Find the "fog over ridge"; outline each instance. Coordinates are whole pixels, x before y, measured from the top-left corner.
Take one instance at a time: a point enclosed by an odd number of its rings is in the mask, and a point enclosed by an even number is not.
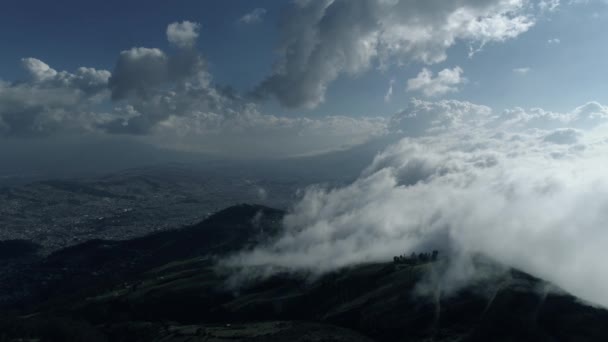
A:
[[[311,187],[284,219],[285,233],[274,242],[234,256],[226,263],[241,266],[270,266],[274,269],[302,270],[318,274],[359,263],[390,260],[395,255],[437,248],[452,253],[469,255],[479,253],[544,279],[585,300],[608,307],[608,296],[604,290],[608,284],[608,276],[603,267],[608,236],[605,223],[608,219],[608,182],[605,178],[602,166],[608,153],[608,132],[605,122],[605,107],[596,103],[587,104],[567,113],[552,113],[536,110],[510,110],[496,115],[487,107],[456,101],[425,102],[417,101],[396,122],[418,124],[427,128],[422,136],[405,138],[378,155],[356,181],[346,187],[334,189]]]

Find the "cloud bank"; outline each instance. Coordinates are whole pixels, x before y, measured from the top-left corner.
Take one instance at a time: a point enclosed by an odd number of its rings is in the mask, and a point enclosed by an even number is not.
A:
[[[604,266],[608,236],[605,223],[608,219],[608,183],[604,174],[605,157],[608,153],[608,133],[606,107],[592,102],[565,113],[551,113],[536,109],[526,111],[521,109],[495,113],[488,107],[457,101],[430,102],[415,100],[408,112],[399,113],[392,122],[396,128],[407,132],[408,121],[425,128],[422,135],[407,137],[378,155],[356,181],[346,187],[331,189],[312,186],[284,220],[285,232],[276,241],[232,257],[227,263],[240,266],[258,266],[321,273],[357,263],[391,260],[391,256],[434,248],[458,255],[484,254],[506,265],[518,268],[549,281],[585,300],[608,307],[608,275]]]

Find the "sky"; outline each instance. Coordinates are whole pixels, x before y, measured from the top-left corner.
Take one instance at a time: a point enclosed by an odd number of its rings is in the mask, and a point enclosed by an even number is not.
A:
[[[563,0],[413,1],[380,0],[368,1],[185,1],[173,2],[63,1],[51,2],[28,0],[5,4],[0,19],[0,139],[51,144],[62,138],[132,141],[163,149],[193,152],[224,158],[263,158],[305,156],[346,149],[394,131],[389,122],[394,115],[411,106],[412,100],[454,99],[488,106],[498,113],[515,108],[535,108],[564,113],[591,101],[606,103],[604,29],[608,15],[608,6],[602,1]]]
[[[231,257],[225,264],[236,266],[271,266],[266,272],[287,269],[319,273],[362,262],[389,260],[392,256],[436,248],[452,255],[453,264],[441,278],[453,287],[474,277],[472,256],[480,253],[546,280],[584,300],[608,308],[608,274],[605,270],[608,212],[608,182],[605,175],[608,146],[608,113],[606,85],[608,3],[600,0],[318,0],[270,1],[102,1],[23,1],[4,4],[0,20],[0,170],[25,172],[53,163],[76,169],[97,159],[127,167],[130,160],[166,160],[186,154],[190,160],[209,158],[261,160],[295,158],[361,158],[366,166],[349,185],[331,188],[319,184],[304,190],[284,221],[285,231],[277,240]]]

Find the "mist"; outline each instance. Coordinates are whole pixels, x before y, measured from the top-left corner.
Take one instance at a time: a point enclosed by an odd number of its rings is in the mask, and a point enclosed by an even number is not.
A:
[[[514,116],[511,110],[496,115],[484,108],[454,102],[441,105],[424,104],[428,110],[426,133],[419,137],[407,137],[379,153],[355,181],[344,187],[330,188],[318,186],[310,187],[284,219],[284,233],[273,242],[233,256],[225,262],[229,265],[241,267],[267,267],[270,273],[284,270],[321,274],[352,265],[391,260],[392,256],[436,249],[459,259],[451,267],[462,267],[472,255],[482,254],[501,264],[519,269],[550,282],[584,300],[606,307],[608,303],[608,275],[604,270],[608,232],[605,225],[608,219],[608,186],[603,167],[608,150],[608,131],[601,113],[604,108],[596,104],[587,104],[568,113],[539,113]],[[420,120],[420,116],[404,115],[405,119]]]

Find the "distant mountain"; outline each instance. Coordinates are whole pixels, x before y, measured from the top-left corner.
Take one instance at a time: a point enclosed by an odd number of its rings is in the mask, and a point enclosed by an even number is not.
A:
[[[287,206],[291,204],[297,189],[306,187],[310,183],[286,176],[281,179],[273,179],[251,172],[224,169],[219,166],[215,168],[200,169],[181,164],[168,164],[152,167],[130,169],[93,178],[45,180],[19,186],[0,188],[0,240],[31,240],[41,245],[40,252],[45,255],[56,250],[93,239],[116,240],[129,239],[164,230],[192,224],[223,208],[243,202],[276,206]]]
[[[22,170],[1,155],[0,176],[0,240],[29,240],[41,245],[39,252],[44,255],[59,249],[94,239],[119,240],[134,238],[150,233],[192,224],[223,208],[240,203],[254,203],[285,209],[298,199],[297,192],[313,184],[320,184],[331,187],[342,185],[353,181],[371,161],[376,153],[396,138],[387,136],[352,148],[320,155],[283,159],[247,160],[218,160],[185,152],[180,158],[152,158],[146,163],[148,153],[153,157],[163,151],[148,151],[137,145],[128,148],[112,145],[100,155],[85,153],[86,147],[73,142],[80,152],[65,157],[65,162],[55,163],[53,168],[29,166]],[[15,149],[6,149],[6,153],[27,163],[49,163],[39,158],[25,158]],[[30,147],[31,151],[47,151],[46,156],[63,159],[53,153],[53,147],[40,146],[40,150]],[[29,176],[25,169],[39,170],[37,175]],[[94,172],[78,172],[79,168],[93,168]]]
[[[0,341],[368,341],[605,341],[608,336],[608,311],[588,306],[569,295],[558,291],[549,291],[549,284],[516,270],[508,270],[472,283],[456,292],[448,292],[432,277],[448,265],[446,258],[409,265],[390,262],[365,264],[342,269],[313,279],[290,273],[278,274],[262,280],[234,284],[231,271],[218,267],[217,258],[272,238],[281,228],[282,211],[255,205],[238,205],[219,212],[198,224],[121,242],[96,240],[55,252],[32,267],[19,283],[44,284],[27,308],[0,315]],[[499,268],[489,260],[480,258],[475,262],[486,269]]]

